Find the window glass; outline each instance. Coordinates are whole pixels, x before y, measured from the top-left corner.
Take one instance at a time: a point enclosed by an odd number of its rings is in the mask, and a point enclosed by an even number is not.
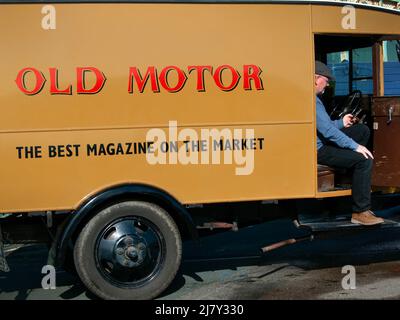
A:
[[[340,96],[344,96],[349,94],[349,51],[330,53],[327,56],[327,64],[331,69],[336,79],[335,88],[335,95]]]
[[[393,41],[384,41],[383,44],[384,71],[384,90],[385,96],[389,96],[400,95],[400,40],[395,40]]]
[[[354,80],[352,84],[352,88],[354,92],[354,90],[359,90],[364,94],[372,94],[373,92],[373,80],[371,79],[366,79],[362,80]]]
[[[335,92],[334,94],[338,96],[344,96],[349,94],[349,82],[352,81],[351,86],[352,90],[361,90],[363,94],[373,94],[373,82],[372,47],[355,49],[350,51],[345,51],[330,53],[327,56],[327,62],[337,80],[334,86]],[[400,96],[400,40],[383,41],[384,75],[384,86],[385,96]],[[352,60],[352,76],[349,75],[350,70],[349,61]],[[350,54],[352,59],[348,59]]]
[[[373,77],[372,54],[372,47],[365,48],[361,48],[352,50],[353,66],[353,75],[352,90],[360,90],[364,94],[373,94],[373,82],[372,77]]]

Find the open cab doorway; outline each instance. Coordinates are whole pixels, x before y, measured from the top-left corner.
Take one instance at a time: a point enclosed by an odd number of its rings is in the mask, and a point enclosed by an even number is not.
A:
[[[315,59],[325,62],[331,69],[336,81],[331,83],[321,98],[332,120],[342,119],[344,115],[352,113],[358,122],[367,125],[371,133],[370,139],[366,147],[374,154],[374,165],[372,179],[373,190],[392,193],[400,190],[400,150],[396,147],[400,139],[400,37],[385,37],[377,35],[315,35]],[[329,197],[351,194],[351,172],[323,166],[318,164],[318,197]]]
[[[328,114],[332,120],[342,119],[344,115],[351,113],[357,118],[358,122],[367,125],[370,131],[370,138],[366,147],[370,150],[374,157],[371,189],[372,211],[385,219],[384,223],[375,227],[400,227],[400,147],[400,83],[400,36],[390,37],[379,35],[358,35],[318,34],[314,36],[315,59],[324,62],[331,69],[336,81],[330,83],[321,98]],[[349,223],[352,210],[351,190],[352,184],[351,170],[332,168],[317,163],[317,194],[316,198],[323,201],[300,201],[298,208],[298,222],[300,226],[305,226],[316,232],[360,229],[366,226]]]

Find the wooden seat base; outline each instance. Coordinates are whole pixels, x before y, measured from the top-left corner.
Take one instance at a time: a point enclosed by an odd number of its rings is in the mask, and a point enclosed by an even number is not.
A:
[[[335,189],[334,169],[331,168],[327,166],[318,164],[318,192],[322,192],[331,191]]]

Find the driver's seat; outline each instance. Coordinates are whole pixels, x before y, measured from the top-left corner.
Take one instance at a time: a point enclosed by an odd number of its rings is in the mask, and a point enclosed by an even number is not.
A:
[[[318,192],[334,191],[340,189],[349,189],[351,184],[351,178],[348,173],[346,169],[335,169],[331,167],[324,165],[318,164]]]
[[[318,192],[323,192],[330,191],[334,190],[335,186],[334,181],[334,169],[325,165],[322,165],[318,164]]]

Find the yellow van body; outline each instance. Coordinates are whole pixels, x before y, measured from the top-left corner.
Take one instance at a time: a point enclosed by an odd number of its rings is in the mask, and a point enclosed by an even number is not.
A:
[[[146,185],[165,192],[184,205],[278,199],[313,198],[343,195],[350,192],[318,193],[317,175],[314,71],[315,51],[314,36],[319,34],[400,36],[400,14],[392,10],[374,9],[364,6],[356,6],[356,29],[344,29],[343,4],[243,2],[237,3],[56,3],[51,6],[39,3],[0,4],[1,73],[0,80],[0,152],[1,156],[0,213],[76,210],[89,199],[105,190],[122,185]],[[150,164],[145,153],[146,137],[153,128],[161,129],[166,135],[166,143],[175,140],[169,136],[171,123],[176,125],[177,132],[192,128],[200,137],[203,129],[254,131],[253,140],[239,143],[241,148],[254,150],[254,165],[248,174],[237,174],[237,169],[244,165],[235,163],[182,163]],[[192,148],[190,152],[199,160],[201,153],[215,143],[210,140],[203,151]],[[185,136],[177,144],[181,147],[197,142]],[[219,151],[222,159],[225,151]]]
[[[90,196],[113,186],[134,183],[151,185],[167,192],[184,204],[267,199],[307,198],[316,196],[316,150],[313,74],[313,33],[360,33],[400,35],[399,15],[357,8],[357,30],[342,30],[342,6],[264,4],[55,4],[57,24],[55,30],[42,29],[42,4],[1,5],[0,17],[2,49],[0,88],[1,121],[0,130],[0,151],[2,158],[0,193],[0,212],[18,212],[74,209]],[[255,136],[264,139],[263,149],[256,149],[252,174],[240,176],[235,174],[234,164],[178,164],[150,165],[143,155],[110,155],[88,156],[84,149],[89,144],[144,142],[149,128],[167,128],[169,121],[176,121],[179,128],[250,128],[255,130]],[[240,71],[248,64],[260,66],[263,90],[244,90],[241,83],[232,91],[221,91],[215,84],[210,72],[204,72],[206,91],[196,91],[196,73],[190,73],[183,89],[173,93],[162,90],[155,94],[148,84],[144,91],[128,93],[130,67],[136,67],[144,73],[150,65],[160,70],[169,65],[184,69],[188,66],[205,65],[215,68],[227,64]],[[80,67],[96,67],[106,76],[105,86],[97,94],[76,94],[76,70]],[[16,86],[17,75],[23,68],[36,68],[47,79],[41,92],[34,95],[27,95]],[[81,144],[79,156],[49,157],[49,146],[63,146]],[[58,87],[64,89],[72,86],[71,94],[50,94],[49,68],[58,69]],[[18,158],[18,147],[28,147],[41,146],[42,158]],[[25,74],[27,85],[34,86],[33,73]]]

